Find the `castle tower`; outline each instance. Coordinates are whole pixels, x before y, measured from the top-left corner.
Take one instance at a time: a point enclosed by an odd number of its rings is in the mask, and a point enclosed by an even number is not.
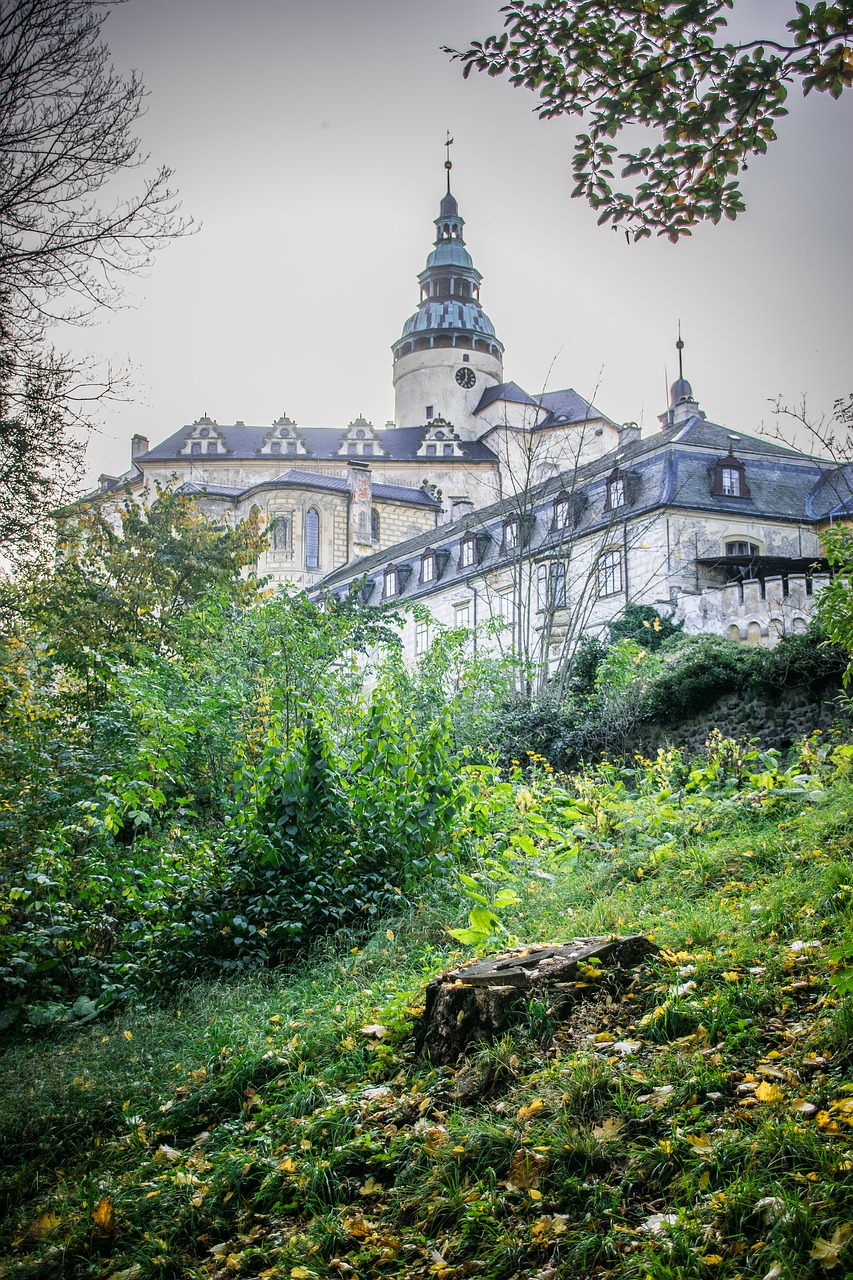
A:
[[[474,266],[462,235],[464,223],[450,189],[450,165],[448,160],[448,187],[440,206],[435,244],[418,279],[422,296],[417,310],[406,322],[401,336],[393,346],[396,427],[422,426],[439,417],[452,424],[463,439],[475,438],[479,429],[473,413],[486,389],[501,382],[503,346],[479,301],[481,274]]]

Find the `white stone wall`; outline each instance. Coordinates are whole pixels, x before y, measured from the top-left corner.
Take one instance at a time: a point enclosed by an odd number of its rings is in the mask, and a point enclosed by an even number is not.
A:
[[[484,391],[502,381],[502,364],[499,358],[488,353],[463,348],[441,347],[411,352],[395,360],[393,375],[395,394],[395,426],[400,427],[424,426],[426,422],[426,407],[432,405],[435,417],[441,417],[452,424],[463,439],[476,439],[482,429],[473,413]],[[475,385],[468,390],[456,382],[456,372],[463,368],[472,370],[476,377]]]
[[[769,577],[762,583],[757,580],[729,584],[721,588],[707,589],[695,594],[683,593],[677,597],[675,621],[683,621],[688,634],[715,634],[750,644],[773,647],[782,637],[806,632],[813,613],[817,594],[829,581],[828,575],[814,575],[810,583],[803,575],[789,575],[786,580],[781,577]]]

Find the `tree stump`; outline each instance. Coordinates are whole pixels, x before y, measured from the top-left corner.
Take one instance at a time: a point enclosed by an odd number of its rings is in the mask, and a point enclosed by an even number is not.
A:
[[[605,988],[623,987],[632,980],[631,968],[660,949],[644,935],[576,938],[564,945],[533,945],[465,964],[437,975],[427,986],[425,1006],[416,1037],[416,1050],[438,1065],[454,1064],[472,1045],[490,1041],[508,1027],[532,997],[547,1000],[550,1014],[562,1018],[576,1002]]]

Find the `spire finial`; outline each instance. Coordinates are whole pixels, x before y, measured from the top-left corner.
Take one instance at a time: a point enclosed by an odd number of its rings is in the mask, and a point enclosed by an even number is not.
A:
[[[450,147],[454,141],[447,129],[446,136],[446,140],[445,144],[446,152],[445,168],[447,176],[447,193],[450,194],[450,172],[452,168],[452,163],[450,159]]]
[[[681,329],[680,318],[678,324],[678,338],[676,346],[678,352],[679,370],[679,379],[683,379],[682,352],[684,347],[684,343],[681,336]]]

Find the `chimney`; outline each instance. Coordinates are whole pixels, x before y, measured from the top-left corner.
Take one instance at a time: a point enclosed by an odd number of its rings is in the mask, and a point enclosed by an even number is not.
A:
[[[371,554],[373,550],[372,525],[372,476],[368,463],[350,458],[348,462],[349,516],[349,529],[350,559],[357,559]]]
[[[148,437],[137,433],[132,437],[131,444],[131,460],[133,461],[148,452],[149,448],[149,441]]]

